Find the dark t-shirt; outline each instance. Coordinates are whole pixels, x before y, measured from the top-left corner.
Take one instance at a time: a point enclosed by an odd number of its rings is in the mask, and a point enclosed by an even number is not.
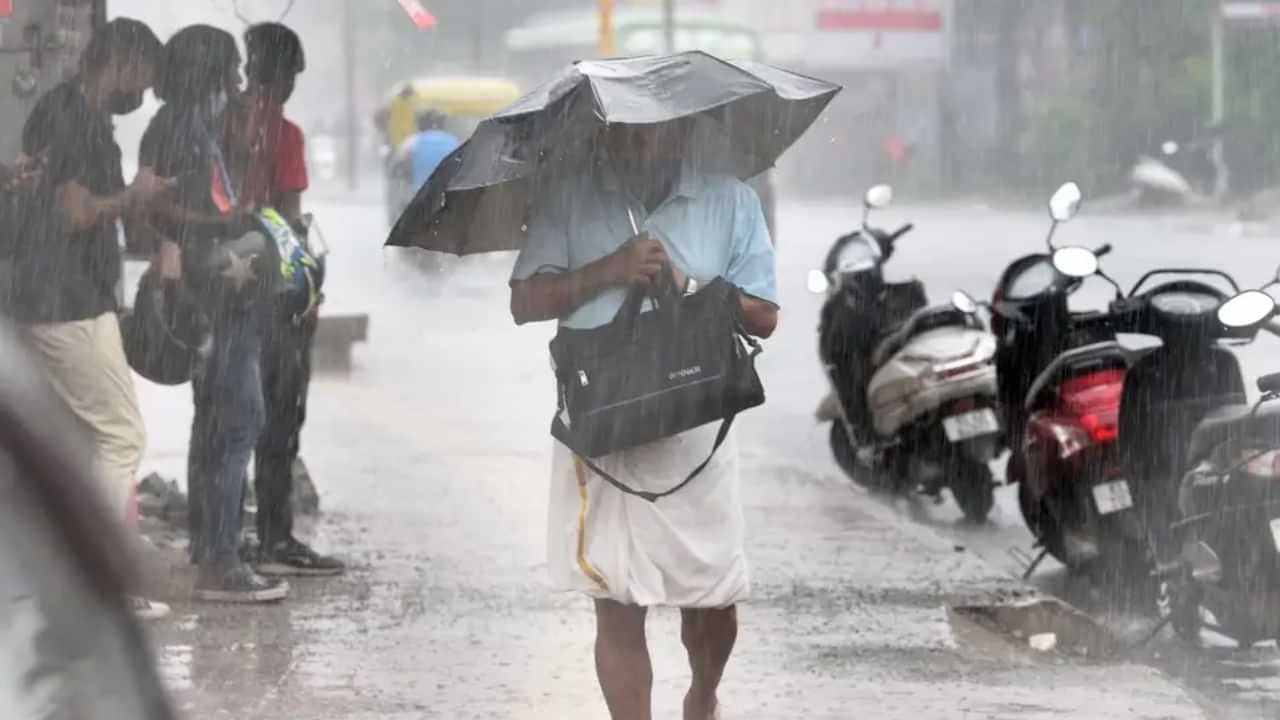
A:
[[[121,167],[121,152],[114,139],[112,122],[108,113],[88,108],[75,78],[50,90],[35,106],[23,129],[23,152],[31,157],[46,157],[45,175],[40,188],[28,195],[30,205],[22,210],[22,224],[12,241],[14,280],[11,313],[19,323],[68,322],[89,319],[118,310],[115,292],[121,265],[116,222],[112,221],[84,231],[71,232],[56,201],[56,188],[74,180],[99,197],[113,196],[126,189]]]
[[[139,153],[139,167],[150,167],[159,177],[174,178],[177,186],[170,199],[183,210],[212,218],[223,214],[224,210],[215,204],[213,189],[216,171],[211,149],[210,130],[194,109],[179,108],[167,103],[153,117],[142,138]],[[197,255],[224,233],[221,223],[174,223],[157,218],[152,221],[164,235],[183,246],[185,252]]]
[[[253,227],[246,218],[234,211],[238,199],[235,194],[236,179],[230,175],[215,131],[221,133],[221,119],[209,120],[196,108],[181,108],[167,103],[154,116],[141,141],[139,161],[141,167],[150,167],[158,176],[174,178],[177,186],[170,197],[180,209],[204,218],[200,221],[177,222],[154,216],[151,223],[165,236],[183,246],[183,283],[203,306],[221,311],[251,307],[260,294],[268,291],[275,267],[267,251],[266,236],[261,234],[262,248],[245,250],[252,265],[251,280],[235,286],[227,281],[226,243],[241,237]]]

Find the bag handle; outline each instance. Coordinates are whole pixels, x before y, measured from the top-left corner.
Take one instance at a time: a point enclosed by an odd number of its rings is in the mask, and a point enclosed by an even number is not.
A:
[[[638,497],[652,503],[671,495],[682,489],[703,472],[727,438],[736,417],[735,412],[722,421],[710,453],[685,479],[670,489],[660,492],[641,491],[630,487],[603,470],[583,454],[571,446],[565,443],[581,463],[608,483],[623,493]]]
[[[653,301],[656,310],[675,307],[678,298],[674,286],[674,276],[670,264],[665,264],[654,285],[648,287],[637,285],[631,286],[623,303],[610,323],[622,339],[635,340],[636,322],[642,312],[644,300]]]

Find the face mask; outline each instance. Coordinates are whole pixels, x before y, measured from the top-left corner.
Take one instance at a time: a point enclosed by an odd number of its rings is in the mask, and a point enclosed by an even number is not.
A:
[[[110,112],[115,115],[127,115],[139,109],[143,103],[144,99],[144,91],[130,92],[116,90],[111,93],[107,100],[107,107]]]

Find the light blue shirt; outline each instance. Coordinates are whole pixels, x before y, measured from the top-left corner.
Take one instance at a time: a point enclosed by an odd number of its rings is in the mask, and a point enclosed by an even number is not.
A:
[[[775,254],[757,193],[735,177],[720,175],[699,175],[686,165],[669,198],[646,218],[644,205],[624,191],[617,177],[606,165],[598,165],[591,171],[562,178],[535,203],[524,245],[515,264],[513,279],[520,280],[542,272],[571,272],[612,253],[634,234],[628,214],[629,207],[641,232],[647,231],[663,244],[674,266],[703,285],[721,276],[752,296],[778,305]],[[560,324],[581,330],[610,323],[626,298],[628,288],[612,288],[587,301]]]
[[[452,135],[446,132],[438,130],[430,130],[416,134],[413,138],[413,182],[415,189],[423,186],[440,163],[459,146],[459,141]]]

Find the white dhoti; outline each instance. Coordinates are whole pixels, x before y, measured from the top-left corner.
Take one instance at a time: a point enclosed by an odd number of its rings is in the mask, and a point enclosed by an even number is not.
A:
[[[717,608],[739,603],[749,594],[749,580],[739,480],[737,446],[732,432],[702,473],[681,490],[654,503],[619,491],[575,459],[571,451],[557,442],[554,449],[548,531],[548,566],[556,590],[580,591],[594,598],[611,599],[628,605],[691,608]],[[718,429],[717,422],[661,441],[597,459],[596,465],[636,491],[662,492],[679,483],[708,456]]]

